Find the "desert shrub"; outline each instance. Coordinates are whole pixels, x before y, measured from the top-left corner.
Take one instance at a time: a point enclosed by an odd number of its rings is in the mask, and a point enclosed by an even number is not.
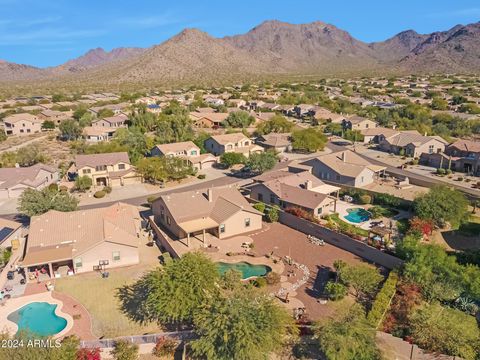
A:
[[[334,301],[340,300],[344,298],[347,294],[348,290],[347,286],[341,283],[333,281],[328,281],[326,285],[325,286],[325,291],[329,298]]]
[[[54,183],[53,183],[49,185],[48,188],[53,191],[58,191],[58,185]]]
[[[204,174],[200,174],[196,177],[201,180],[206,179],[206,175]]]
[[[152,196],[147,197],[147,201],[150,205],[151,204],[159,197],[155,196],[152,195]]]
[[[359,196],[359,202],[362,204],[370,204],[372,200],[372,197],[370,195],[366,194]]]
[[[436,172],[438,175],[442,176],[446,174],[446,173],[445,169],[441,168],[438,168]]]
[[[261,202],[258,202],[253,205],[254,208],[262,213],[265,213],[265,207],[266,207],[265,203]]]
[[[105,186],[103,189],[103,190],[106,194],[110,194],[112,191],[112,187],[110,186]]]
[[[101,190],[94,193],[94,195],[95,198],[101,198],[105,197],[106,193],[105,191]]]
[[[268,222],[277,222],[279,218],[279,215],[278,210],[276,207],[272,207],[268,209],[267,218]]]
[[[267,274],[265,277],[267,284],[271,285],[275,285],[279,283],[280,283],[280,274],[272,271],[268,273]]]
[[[159,337],[157,340],[156,344],[152,352],[153,355],[157,357],[164,357],[173,358],[175,352],[178,346],[178,342],[175,340],[168,337]]]
[[[126,340],[116,340],[114,346],[110,354],[115,360],[137,360],[138,356],[139,348],[137,344],[130,343]]]
[[[374,195],[373,203],[377,205],[381,205],[393,207],[399,207],[401,203],[401,199],[389,194],[385,193],[378,193]]]
[[[267,284],[267,280],[263,277],[257,277],[253,282],[254,286],[259,287],[257,288],[262,288],[266,286]]]

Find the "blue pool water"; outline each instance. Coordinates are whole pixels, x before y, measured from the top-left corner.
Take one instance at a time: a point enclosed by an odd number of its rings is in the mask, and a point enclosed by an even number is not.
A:
[[[54,335],[62,331],[66,327],[67,323],[66,319],[55,314],[56,305],[43,302],[35,302],[28,304],[8,315],[7,319],[18,324],[18,331],[25,331],[29,333],[41,336],[49,336]]]
[[[347,209],[348,215],[344,217],[344,218],[353,223],[361,223],[367,221],[371,218],[371,213],[366,210],[362,208],[355,208],[351,209]]]
[[[255,265],[245,262],[229,263],[219,262],[217,263],[220,274],[223,275],[227,270],[233,269],[242,272],[242,279],[247,279],[251,277],[257,277],[264,276],[271,271],[271,267],[264,265]]]

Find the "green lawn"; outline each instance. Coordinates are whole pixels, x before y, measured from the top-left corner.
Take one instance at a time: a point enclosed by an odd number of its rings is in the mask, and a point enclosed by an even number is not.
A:
[[[117,289],[127,284],[131,284],[138,275],[136,268],[123,268],[125,269],[110,270],[110,276],[106,279],[101,278],[100,274],[96,273],[89,273],[56,280],[56,290],[64,293],[74,298],[85,306],[92,318],[92,329],[95,336],[108,338],[129,335],[159,332],[159,327],[155,324],[140,325],[130,320],[119,308],[119,301],[116,297]]]
[[[340,219],[337,213],[327,216],[327,217],[337,224],[339,228],[342,232],[359,235],[360,236],[367,237],[368,235],[368,231],[348,223]]]

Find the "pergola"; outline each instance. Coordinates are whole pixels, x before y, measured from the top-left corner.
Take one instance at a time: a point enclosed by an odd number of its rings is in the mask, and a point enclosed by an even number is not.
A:
[[[370,229],[369,230],[368,235],[368,239],[370,239],[372,234],[375,236],[379,236],[385,243],[385,239],[386,237],[389,243],[391,240],[392,230],[384,227],[375,226]]]
[[[207,230],[214,229],[218,229],[219,225],[217,222],[209,217],[205,217],[207,218],[195,219],[191,220],[180,223],[178,225],[187,235],[187,246],[190,246],[190,237],[192,233],[202,232],[202,241],[205,247],[206,245],[206,237],[205,235]]]

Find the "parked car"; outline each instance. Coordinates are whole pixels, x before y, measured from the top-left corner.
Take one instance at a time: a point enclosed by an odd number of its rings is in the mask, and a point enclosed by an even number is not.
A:
[[[7,279],[9,280],[13,280],[15,276],[15,272],[13,271],[8,271],[7,275]]]

